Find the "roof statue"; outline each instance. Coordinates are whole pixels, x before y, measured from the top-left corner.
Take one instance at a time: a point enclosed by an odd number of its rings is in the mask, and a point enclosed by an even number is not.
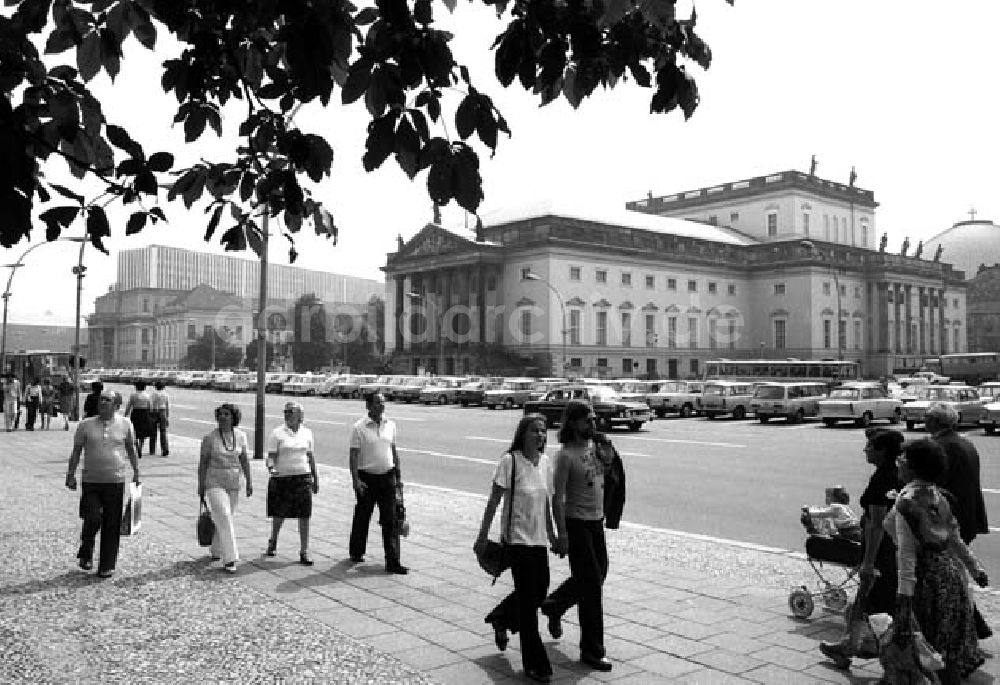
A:
[[[920,258],[923,248],[923,242],[922,240],[918,242],[918,244],[914,253],[914,257],[916,258]]]
[[[883,233],[883,235],[880,240],[879,251],[884,253],[887,247],[888,239],[887,233]]]
[[[900,256],[906,256],[909,249],[910,245],[909,237],[907,236],[904,240],[901,249]]]
[[[397,251],[402,251],[403,248],[405,243],[400,233],[397,236]]]
[[[810,166],[810,170],[809,174],[812,176],[816,176],[817,161],[814,153],[811,158]]]
[[[935,252],[933,259],[934,262],[939,262],[941,255],[943,251],[943,246],[939,243]]]

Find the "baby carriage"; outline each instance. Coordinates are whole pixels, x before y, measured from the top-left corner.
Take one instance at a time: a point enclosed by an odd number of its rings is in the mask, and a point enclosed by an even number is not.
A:
[[[859,541],[838,536],[821,533],[815,521],[804,511],[800,519],[808,534],[805,545],[807,560],[816,576],[816,590],[812,592],[806,584],[791,589],[788,600],[789,608],[795,617],[804,619],[812,615],[818,598],[828,611],[850,615],[849,592],[854,592],[858,585],[858,574],[863,556],[862,546]]]

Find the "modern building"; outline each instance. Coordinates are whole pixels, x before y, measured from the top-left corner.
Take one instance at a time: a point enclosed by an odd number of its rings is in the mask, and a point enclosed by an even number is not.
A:
[[[628,204],[626,209],[593,214],[549,205],[528,206],[485,217],[480,234],[428,224],[386,260],[387,340],[397,370],[427,369],[447,373],[491,370],[498,350],[542,375],[569,373],[581,376],[698,376],[706,360],[717,358],[823,358],[859,360],[866,375],[875,376],[922,365],[924,355],[966,350],[964,275],[948,264],[886,252],[884,241],[876,248],[873,192],[790,171]]]

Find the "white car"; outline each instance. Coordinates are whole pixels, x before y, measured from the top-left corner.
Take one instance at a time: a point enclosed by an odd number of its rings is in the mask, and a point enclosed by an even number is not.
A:
[[[819,401],[819,417],[828,428],[841,421],[850,421],[860,427],[866,427],[876,420],[886,420],[891,424],[898,424],[901,419],[904,402],[900,399],[892,397],[877,383],[847,383],[832,390],[828,398]]]
[[[902,417],[906,424],[908,430],[913,430],[917,424],[923,423],[926,411],[931,404],[940,403],[951,405],[957,411],[959,418],[959,425],[969,425],[978,426],[985,413],[985,405],[974,387],[958,385],[950,385],[944,386],[937,385],[926,387],[920,390],[916,400],[905,404],[902,410]]]

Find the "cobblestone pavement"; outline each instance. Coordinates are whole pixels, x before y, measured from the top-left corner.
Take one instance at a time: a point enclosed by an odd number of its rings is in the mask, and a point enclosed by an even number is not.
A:
[[[386,576],[377,527],[373,522],[366,564],[351,565],[346,550],[353,500],[346,470],[322,466],[312,522],[312,568],[297,564],[298,540],[294,522],[286,523],[274,558],[262,557],[270,526],[264,515],[266,475],[261,461],[252,462],[257,493],[241,501],[236,524],[242,561],[235,577],[222,573],[195,540],[197,441],[176,437],[169,458],[146,456],[140,463],[144,491],[142,531],[124,539],[115,579],[103,581],[76,568],[74,556],[79,537],[78,494],[63,487],[70,434],[56,431],[0,433],[0,651],[0,682],[191,682],[498,683],[523,681],[517,639],[501,654],[482,616],[510,589],[509,575],[492,587],[470,553],[485,498],[426,486],[407,484],[407,506],[412,532],[403,542],[403,561],[412,568],[408,576]],[[605,589],[606,645],[615,667],[610,673],[595,673],[578,664],[578,631],[573,614],[567,615],[562,640],[546,640],[557,682],[800,683],[876,683],[881,674],[877,662],[857,662],[850,673],[835,670],[817,653],[817,642],[837,636],[843,619],[819,606],[808,621],[791,618],[786,602],[791,586],[816,584],[814,574],[798,555],[626,525],[608,534],[611,568]],[[987,590],[976,597],[987,617],[1000,616],[998,596]],[[1000,672],[994,658],[969,681],[991,683]],[[551,558],[553,587],[568,573],[566,562]],[[983,645],[993,654],[1000,645],[994,637]],[[837,578],[840,569],[826,569],[826,576]]]

